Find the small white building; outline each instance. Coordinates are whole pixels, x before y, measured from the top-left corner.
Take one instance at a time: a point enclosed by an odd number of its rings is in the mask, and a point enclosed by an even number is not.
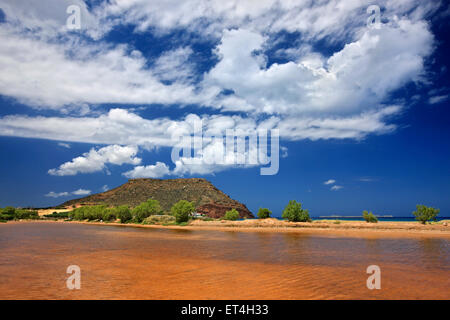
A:
[[[204,214],[199,213],[195,212],[194,212],[190,215],[195,218],[201,217],[204,217]]]

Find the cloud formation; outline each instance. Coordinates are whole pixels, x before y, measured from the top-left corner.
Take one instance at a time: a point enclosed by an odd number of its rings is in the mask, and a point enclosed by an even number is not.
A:
[[[88,152],[83,154],[82,156],[77,157],[72,160],[61,165],[57,168],[48,170],[49,175],[64,176],[68,176],[75,175],[79,173],[91,173],[104,170],[106,164],[112,164],[116,165],[129,164],[137,165],[141,162],[141,158],[135,157],[139,149],[135,146],[127,146],[111,145],[97,150],[93,148]]]
[[[47,197],[57,198],[60,197],[68,196],[71,194],[67,192],[61,192],[57,193],[52,191],[45,195]]]
[[[368,2],[327,1],[317,4],[291,2],[284,4],[272,0],[244,4],[241,0],[228,5],[192,0],[184,4],[147,1],[114,2],[94,7],[89,17],[105,22],[137,24],[140,31],[154,27],[171,30],[180,27],[191,28],[197,20],[215,28],[220,26],[220,32],[212,32],[220,42],[214,51],[220,61],[202,78],[188,60],[195,53],[188,45],[164,51],[153,64],[138,50],[131,45],[86,41],[73,32],[55,41],[38,35],[43,26],[34,27],[30,12],[38,7],[37,2],[23,10],[20,3],[8,1],[6,12],[16,24],[9,23],[0,29],[2,44],[0,51],[0,93],[35,107],[58,109],[66,112],[76,108],[86,111],[89,105],[106,103],[183,105],[194,104],[200,107],[214,107],[220,110],[289,115],[306,114],[311,117],[321,117],[332,114],[359,114],[365,111],[379,109],[390,93],[410,81],[418,81],[424,71],[423,62],[432,52],[434,39],[424,18],[437,5],[418,5],[417,1],[408,0],[399,5],[394,1],[385,1],[383,16],[386,21],[379,29],[366,27],[364,10]],[[272,36],[281,31],[301,31],[305,41],[299,47],[284,49],[297,52],[288,62],[268,64],[269,58],[264,51],[276,44]],[[313,51],[310,41],[321,39],[326,35],[342,33],[343,26],[348,25],[352,35],[342,40],[347,42],[342,49],[327,56]],[[62,21],[53,18],[53,10],[48,11],[49,18],[42,20],[51,26]],[[25,33],[19,26],[32,28],[33,33]],[[205,32],[204,26],[190,32]],[[224,90],[228,90],[233,94],[223,95]]]
[[[80,196],[83,196],[91,194],[91,190],[88,190],[82,189],[81,188],[77,190],[72,192],[72,194]]]
[[[50,192],[45,195],[47,197],[57,198],[62,197],[66,197],[71,195],[84,196],[91,194],[91,192],[90,190],[82,189],[81,188],[72,192],[61,192],[57,193],[53,191]]]
[[[225,2],[220,0],[189,0],[181,2],[173,0],[166,1],[150,0],[131,0],[127,1],[109,1],[96,10],[96,14],[102,17],[102,25],[106,24],[110,27],[116,24],[133,24],[140,31],[155,29],[160,33],[167,33],[175,29],[187,29],[192,32],[201,34],[205,36],[216,37],[223,29],[242,28],[275,33],[284,30],[291,32],[300,32],[304,34],[305,40],[319,40],[327,37],[335,41],[354,35],[360,28],[364,27],[367,19],[366,10],[374,2],[370,0],[342,1],[338,0],[312,1],[284,1],[272,0],[252,1],[230,0]],[[376,3],[384,9],[383,16],[388,19],[409,14],[412,19],[417,20],[432,13],[438,6],[437,2],[424,3],[414,0],[397,1],[393,0],[381,0]],[[114,17],[113,23],[109,21]]]
[[[98,150],[94,149],[49,171],[51,175],[65,176],[105,170],[107,164],[131,164],[137,167],[123,174],[130,177],[214,173],[236,165],[230,162],[221,164],[189,163],[183,158],[179,159],[172,170],[162,162],[144,166],[136,155],[139,148],[174,147],[180,143],[179,136],[191,134],[191,119],[202,119],[205,134],[224,135],[226,129],[241,130],[246,133],[274,129],[279,130],[281,139],[296,141],[306,139],[362,139],[371,134],[385,134],[397,129],[393,118],[405,109],[401,101],[392,103],[392,94],[410,82],[419,83],[426,78],[425,62],[433,53],[435,42],[427,20],[440,7],[438,2],[380,0],[377,4],[383,8],[381,28],[369,28],[366,24],[369,0],[344,1],[328,0],[318,2],[265,0],[261,1],[219,0],[156,1],[152,0],[109,1],[87,5],[83,0],[62,0],[30,1],[5,0],[2,6],[6,19],[0,29],[0,95],[12,98],[37,110],[50,109],[60,111],[60,116],[39,116],[11,115],[0,118],[0,135],[57,140],[60,146],[69,146],[68,141],[110,145]],[[130,25],[140,34],[151,33],[155,39],[169,38],[171,43],[155,54],[142,53],[132,42],[126,44],[111,41],[107,36],[110,30]],[[143,118],[129,107],[150,107],[155,103],[168,109],[189,106],[198,111],[184,116]],[[82,29],[76,32],[68,31],[65,25],[68,5],[77,5],[81,7]],[[197,52],[195,47],[200,42],[213,48],[212,52]],[[203,150],[206,156],[217,151],[217,145],[211,142]],[[447,96],[437,95],[429,99],[430,104],[445,100]],[[286,35],[294,37],[288,46],[280,46]],[[104,112],[102,106],[110,104],[122,105]],[[326,50],[315,49],[319,40]],[[199,54],[203,65],[197,66]]]
[[[113,144],[151,146],[174,146],[179,140],[179,136],[187,135],[193,132],[192,119],[200,119],[203,123],[205,133],[213,135],[218,134],[224,135],[226,129],[241,130],[246,133],[254,132],[258,129],[280,129],[280,137],[292,141],[306,139],[316,140],[321,139],[340,139],[344,138],[355,139],[360,139],[369,134],[380,134],[390,132],[397,127],[393,124],[385,124],[389,118],[398,114],[401,110],[401,106],[389,106],[376,111],[366,112],[359,115],[346,117],[342,116],[324,117],[319,118],[309,117],[295,117],[284,119],[274,116],[261,120],[251,117],[223,115],[205,115],[201,117],[194,114],[190,114],[178,120],[174,120],[167,118],[159,118],[147,119],[125,109],[112,109],[108,113],[97,116],[75,117],[32,117],[20,115],[12,116],[7,116],[0,118],[0,135],[9,136],[35,138],[73,142],[81,142],[97,144]]]
[[[433,38],[426,23],[403,19],[384,25],[379,29],[367,29],[358,40],[347,44],[342,50],[334,53],[331,57],[327,58],[317,53],[306,53],[297,57],[297,61],[292,61],[282,64],[275,63],[268,67],[267,62],[268,58],[263,54],[253,54],[261,50],[267,39],[258,33],[242,29],[225,31],[217,50],[220,60],[204,79],[204,86],[215,87],[218,95],[213,103],[220,108],[231,111],[249,111],[259,113],[296,115],[305,114],[316,116],[322,113],[333,114],[353,113],[376,108],[383,103],[390,93],[399,88],[409,81],[418,81],[423,71],[424,59],[432,52]],[[223,89],[233,90],[233,95],[220,95]]]
[[[169,168],[166,164],[161,162],[157,162],[155,165],[141,166],[137,166],[133,169],[122,174],[126,177],[131,178],[159,178],[168,175],[170,172]]]
[[[58,145],[59,146],[69,149],[71,148],[71,145],[67,143],[59,142]]]

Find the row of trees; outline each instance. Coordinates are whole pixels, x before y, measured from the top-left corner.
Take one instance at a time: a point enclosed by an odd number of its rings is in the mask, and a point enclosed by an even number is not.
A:
[[[282,214],[282,218],[292,222],[310,222],[311,220],[308,209],[303,209],[301,203],[295,200],[291,200],[285,208]],[[267,208],[259,208],[257,215],[259,219],[266,219],[271,217],[272,212]]]
[[[90,206],[79,207],[68,213],[68,217],[75,220],[91,220],[114,221],[118,219],[123,223],[132,222],[137,223],[141,223],[150,216],[155,215],[163,215],[164,212],[160,205],[159,201],[154,199],[150,199],[131,209],[125,205],[114,207],[108,207],[104,205]],[[292,222],[310,222],[311,220],[308,210],[302,208],[302,204],[292,199],[283,211],[282,218]],[[0,221],[16,220],[23,219],[39,219],[38,211],[23,209],[17,209],[13,207],[0,208]],[[191,214],[195,211],[195,207],[193,203],[185,200],[180,200],[171,207],[171,214],[174,216],[177,223],[187,222]],[[440,210],[422,205],[417,205],[413,214],[419,222],[424,224],[428,221],[435,221]],[[229,220],[235,220],[239,219],[239,212],[235,209],[231,209],[225,213],[224,219]],[[364,220],[369,223],[378,223],[377,217],[371,212],[364,210],[363,215]],[[257,214],[259,219],[263,219],[270,218],[272,212],[266,208],[260,208]],[[54,214],[46,217],[54,217],[59,216]]]
[[[163,215],[164,213],[163,209],[162,209],[158,200],[150,199],[131,209],[126,205],[115,207],[108,207],[104,205],[88,206],[79,207],[69,213],[69,218],[76,220],[87,220],[91,221],[95,220],[112,221],[119,219],[121,223],[129,223],[127,222],[142,223],[147,218],[153,215]],[[181,200],[172,206],[171,211],[172,215],[176,217],[176,222],[179,223],[188,221],[190,214],[195,211],[194,204],[185,200]]]
[[[286,219],[293,222],[310,222],[311,220],[308,210],[302,208],[302,204],[294,200],[290,200],[288,205],[284,209],[282,214],[282,218]],[[437,209],[423,205],[417,205],[416,209],[413,213],[417,221],[418,221],[424,224],[429,221],[437,221],[437,216],[440,211],[441,210]],[[366,210],[363,210],[363,216],[364,220],[369,223],[377,223],[378,219],[373,213]],[[266,208],[260,208],[257,215],[259,219],[264,219],[269,218],[272,212]]]
[[[38,212],[34,210],[22,209],[18,209],[8,206],[10,207],[0,208],[0,221],[16,220],[29,219],[39,219],[39,217]]]
[[[139,205],[133,209],[131,209],[126,205],[114,207],[108,207],[104,205],[89,206],[85,206],[74,209],[69,214],[69,218],[76,220],[87,220],[91,221],[95,220],[110,221],[114,221],[118,219],[123,223],[132,222],[130,221],[140,223],[148,216],[162,213],[162,211],[158,201],[151,199]]]
[[[437,209],[423,205],[418,204],[420,205],[416,205],[416,211],[413,212],[413,216],[414,215],[416,220],[424,224],[429,221],[437,221],[437,215],[439,214],[440,210],[441,209]],[[363,217],[366,222],[371,223],[377,223],[378,221],[377,217],[371,212],[364,210],[363,213]]]

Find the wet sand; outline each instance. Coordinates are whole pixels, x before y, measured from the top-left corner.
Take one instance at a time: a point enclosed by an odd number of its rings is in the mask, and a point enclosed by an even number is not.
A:
[[[335,221],[319,220],[308,223],[282,221],[277,219],[266,219],[262,220],[254,219],[249,220],[235,221],[218,220],[210,221],[195,220],[190,221],[189,225],[184,226],[170,225],[158,225],[122,224],[118,222],[109,222],[65,221],[65,223],[84,224],[107,226],[115,226],[141,228],[147,228],[177,230],[200,230],[223,231],[256,232],[318,234],[332,237],[336,236],[353,237],[377,238],[432,237],[439,238],[450,239],[450,229],[449,222],[443,221],[433,224],[428,224],[424,225],[417,222],[388,222],[368,223],[360,221],[341,221],[337,225]],[[51,223],[56,221],[49,220],[36,222],[43,223]],[[11,223],[23,223],[21,222],[8,222]]]
[[[345,236],[338,234],[283,232],[238,232],[232,229],[224,231],[201,229],[133,228],[120,226],[54,222],[20,222],[0,224],[0,299],[450,299],[450,239],[443,237],[427,236],[394,238]],[[373,264],[380,265],[382,275],[381,290],[368,290],[366,286],[366,267]],[[81,269],[81,290],[68,290],[65,285],[66,269],[70,265],[79,265]]]

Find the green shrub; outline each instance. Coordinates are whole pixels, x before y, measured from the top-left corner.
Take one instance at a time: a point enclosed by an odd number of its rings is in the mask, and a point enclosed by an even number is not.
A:
[[[39,219],[39,216],[37,211],[28,210],[24,209],[15,209],[14,212],[14,219],[20,220],[27,219]]]
[[[235,209],[234,208],[225,212],[224,219],[227,220],[231,220],[233,221],[239,219],[239,212]]]
[[[257,214],[258,218],[260,219],[264,219],[269,218],[272,213],[269,209],[265,208],[259,208],[259,210]]]
[[[49,218],[68,218],[70,217],[70,213],[68,212],[53,212],[52,214],[44,215],[44,217]]]
[[[115,209],[116,213],[116,217],[119,219],[121,223],[125,223],[131,220],[132,219],[132,215],[130,210],[127,205],[123,205],[116,208]]]
[[[176,222],[176,218],[174,216],[170,215],[153,215],[144,219],[143,224],[169,224],[174,223]]]
[[[34,210],[30,212],[30,219],[40,219],[40,217],[38,211],[34,211]]]
[[[106,212],[107,208],[107,207],[103,205],[99,205],[95,206],[91,206],[85,207],[84,214],[85,214],[85,218],[89,220],[90,221],[95,220],[99,220],[103,219],[103,214]]]
[[[3,209],[0,209],[0,220],[1,220],[5,221],[17,219],[15,220],[35,219],[39,219],[40,218],[38,212],[34,210],[24,209],[17,209],[13,207],[10,206]]]
[[[9,206],[2,209],[2,214],[9,216],[14,216],[15,212],[16,209],[13,207]]]
[[[103,214],[102,219],[104,221],[112,221],[117,219],[116,214],[116,208],[107,208]]]
[[[14,216],[12,215],[4,214],[0,214],[0,220],[5,221],[13,220],[14,218]]]
[[[133,209],[132,212],[133,219],[134,221],[140,223],[146,218],[152,215],[156,215],[162,213],[162,210],[160,204],[158,200],[150,199],[147,201],[142,203]]]
[[[420,221],[422,224],[426,224],[426,222],[431,220],[436,221],[438,220],[436,218],[441,209],[437,209],[423,205],[416,205],[416,211],[413,212],[414,217],[415,215],[416,220]]]
[[[291,200],[288,205],[284,209],[282,214],[282,218],[292,222],[309,222],[311,221],[308,210],[304,209],[302,209],[302,207],[301,203],[294,201],[296,200]]]
[[[195,210],[194,204],[188,201],[184,200],[180,200],[171,207],[171,212],[173,216],[175,216],[177,224],[178,223],[187,222],[189,219],[190,214],[192,214]]]
[[[95,220],[102,220],[104,213],[109,209],[104,205],[99,205],[95,206],[86,206],[77,208],[68,213],[68,217],[72,219],[81,221],[86,219],[90,221]]]
[[[363,217],[366,222],[371,223],[377,223],[378,221],[377,217],[371,212],[370,213],[365,210],[363,212]]]
[[[73,219],[74,220],[79,220],[77,221],[85,220],[85,211],[86,207],[80,207],[75,209],[70,212],[69,213],[69,218]]]
[[[73,210],[68,213],[68,218],[71,219],[76,220],[75,217],[76,213],[78,209],[74,208]]]

